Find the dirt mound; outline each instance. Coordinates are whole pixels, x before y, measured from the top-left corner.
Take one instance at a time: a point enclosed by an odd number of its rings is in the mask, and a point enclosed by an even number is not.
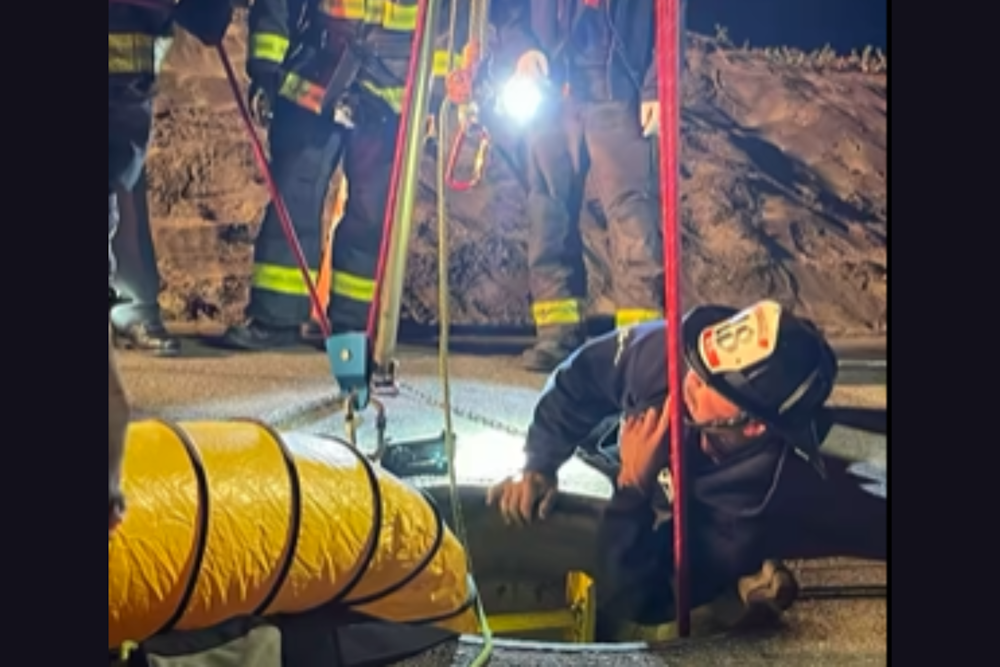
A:
[[[786,50],[748,50],[724,46],[725,40],[691,38],[684,113],[683,253],[688,305],[709,300],[737,304],[769,295],[838,334],[871,334],[885,331],[887,308],[887,80],[884,56],[865,53],[841,59],[829,53],[807,54]],[[163,301],[168,319],[238,319],[247,295],[253,240],[267,197],[215,53],[181,38],[171,55],[158,102],[154,144],[150,157],[150,206],[166,288]],[[472,192],[449,197],[453,308],[456,323],[515,325],[529,323],[523,190],[506,162],[493,160],[485,183]],[[433,322],[436,315],[435,161],[430,154],[424,159],[415,233],[408,268],[404,315],[418,322]],[[599,209],[591,203],[595,216],[583,225],[592,313],[608,313],[606,249]],[[242,74],[243,37],[236,28],[229,41],[238,71]]]

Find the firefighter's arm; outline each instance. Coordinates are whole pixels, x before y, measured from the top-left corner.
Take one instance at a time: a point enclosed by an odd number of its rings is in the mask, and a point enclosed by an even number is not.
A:
[[[650,41],[652,46],[645,75],[640,93],[642,102],[654,102],[658,100],[659,89],[658,82],[658,65],[656,36],[657,38],[655,2],[649,3],[653,10],[650,22],[650,30],[652,34]]]
[[[174,20],[181,27],[193,35],[206,46],[216,46],[222,43],[231,20],[233,11],[232,0],[178,0],[174,14]]]
[[[289,50],[293,26],[296,26],[304,5],[304,0],[254,0],[251,6],[248,19],[249,35],[247,61],[247,73],[251,80],[256,80],[265,75],[277,72]]]
[[[541,46],[532,31],[532,18],[531,3],[527,0],[502,0],[490,3],[491,13],[490,19],[496,31],[497,40],[493,53],[492,68],[495,75],[503,77],[509,76],[513,71],[519,58],[531,50],[541,50]]]
[[[643,102],[654,102],[658,100],[658,63],[656,41],[656,22],[655,9],[656,3],[650,3],[654,10],[650,23],[653,34],[651,41],[653,45],[641,93]],[[687,0],[681,0],[680,15],[680,38],[679,53],[682,61],[684,57],[684,35],[686,20]],[[678,72],[682,69],[678,66]]]
[[[636,381],[635,368],[662,367],[664,344],[660,344],[657,350],[651,350],[649,334],[664,328],[662,323],[650,323],[629,329],[620,329],[591,340],[569,357],[551,376],[535,409],[526,442],[526,470],[552,476],[573,455],[577,446],[607,418],[620,415],[641,401],[642,397],[635,394]],[[662,336],[652,336],[662,342]]]

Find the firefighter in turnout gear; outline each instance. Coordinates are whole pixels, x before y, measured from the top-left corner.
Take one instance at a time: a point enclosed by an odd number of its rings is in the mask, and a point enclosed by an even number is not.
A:
[[[118,192],[145,197],[145,188],[133,192],[142,172],[151,132],[153,100],[159,71],[172,39],[175,25],[180,25],[207,46],[221,42],[231,18],[232,8],[228,0],[109,0],[109,123],[108,127],[109,155],[109,289],[116,264],[112,243],[118,230],[120,218]],[[122,307],[131,311],[115,318],[114,339],[118,345],[161,353],[177,352],[177,342],[168,336],[160,321],[157,306],[144,303]],[[130,254],[130,268],[140,261],[147,263],[142,272],[156,273],[148,229],[139,228],[144,221],[131,219],[133,229],[140,238],[136,243],[148,246],[136,251],[135,259]],[[146,208],[139,203],[143,215]],[[155,280],[158,292],[158,275]]]
[[[250,103],[259,123],[268,125],[272,172],[289,212],[306,259],[317,263],[321,255],[322,214],[333,174],[340,165],[348,184],[346,205],[334,239],[328,311],[334,333],[364,331],[376,292],[375,276],[394,157],[398,124],[417,16],[417,0],[255,0],[250,13],[250,50],[246,69],[251,81]],[[257,350],[292,346],[301,343],[301,329],[310,319],[309,294],[272,204],[268,207],[256,242],[250,300],[245,322],[228,330],[223,343],[238,349]],[[446,51],[435,56],[435,76],[446,75]],[[447,10],[437,32],[448,23]],[[315,277],[319,272],[315,265],[310,267]]]
[[[112,245],[118,225],[119,213],[116,192],[133,190],[140,178],[150,137],[152,118],[152,104],[158,72],[176,24],[181,26],[208,46],[220,43],[230,22],[232,11],[230,0],[181,0],[176,4],[171,0],[109,0],[109,177],[108,186],[109,208],[108,250],[109,270],[109,537],[121,519],[125,503],[121,493],[121,468],[125,443],[126,428],[130,418],[130,406],[115,362],[111,326],[111,310],[122,302],[113,286],[116,263]],[[163,333],[146,330],[143,341],[157,349],[168,340]]]
[[[124,298],[110,312],[114,342],[117,347],[145,352],[160,356],[173,356],[180,352],[179,340],[168,335],[162,321],[161,309],[158,300],[162,279],[158,268],[148,209],[146,176],[144,171],[130,192],[120,185],[115,192],[119,224],[112,243],[112,250],[117,264],[114,282],[116,288]]]
[[[662,318],[663,294],[662,238],[654,166],[654,145],[658,116],[653,0],[536,0],[531,3],[532,38],[518,45],[513,79],[542,100],[529,126],[525,126],[528,160],[529,269],[533,319],[537,329],[537,344],[525,354],[524,365],[532,370],[550,372],[585,340],[585,319],[580,291],[583,286],[578,224],[585,180],[590,176],[607,219],[611,260],[610,272],[618,327]],[[521,103],[515,99],[504,102],[509,106]]]
[[[618,419],[615,490],[600,520],[597,536],[598,615],[607,622],[597,641],[627,640],[620,631],[643,633],[673,619],[672,509],[674,480],[670,467],[670,401],[683,401],[683,424],[690,494],[689,531],[693,606],[704,605],[733,587],[752,615],[781,613],[794,601],[798,584],[780,561],[843,556],[885,561],[888,549],[887,502],[864,488],[866,481],[849,473],[847,463],[824,455],[820,448],[834,422],[825,405],[837,380],[838,357],[813,324],[767,299],[742,310],[719,305],[698,306],[685,316],[680,333],[671,332],[664,321],[649,322],[611,332],[587,342],[554,372],[537,403],[526,440],[523,474],[494,486],[488,497],[510,523],[523,524],[546,519],[558,503],[558,471],[607,419]],[[665,354],[666,336],[681,335],[685,368],[681,396],[669,396]]]

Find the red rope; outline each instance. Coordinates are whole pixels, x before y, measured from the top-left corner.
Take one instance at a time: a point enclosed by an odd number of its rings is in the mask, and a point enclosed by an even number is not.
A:
[[[662,185],[661,210],[663,229],[667,331],[666,346],[669,392],[672,397],[682,397],[681,282],[682,270],[680,258],[681,233],[679,220],[680,142],[680,62],[680,31],[682,23],[680,0],[656,0],[656,51],[660,108],[659,165]],[[687,516],[686,456],[683,447],[683,400],[670,400],[670,441],[671,467],[674,483],[674,529],[673,542],[676,579],[676,601],[678,633],[684,639],[690,635],[689,561],[686,542]]]
[[[392,172],[383,225],[382,240],[374,279],[375,287],[375,294],[370,308],[366,332],[369,341],[374,341],[376,333],[378,316],[381,300],[381,286],[384,279],[394,221],[394,213],[399,194],[399,190],[402,173],[406,139],[411,130],[407,122],[412,103],[414,84],[426,85],[426,82],[416,82],[420,51],[425,29],[425,21],[428,0],[418,0],[417,16],[403,98],[400,113]]]
[[[384,279],[394,220],[394,211],[399,193],[406,139],[409,131],[407,120],[412,103],[414,82],[416,78],[420,48],[425,30],[424,24],[427,8],[427,0],[418,0],[417,18],[401,109],[391,178],[383,224],[382,239],[374,278],[375,294],[370,307],[366,331],[369,341],[373,340],[376,332],[378,312],[381,300],[381,285]],[[307,286],[314,311],[323,312],[323,307],[286,207],[274,180],[268,161],[246,105],[230,60],[223,46],[219,45],[217,50],[252,145],[256,161],[262,173],[284,233]],[[154,9],[164,9],[164,0],[109,0],[109,4],[125,4]],[[327,317],[320,317],[319,322],[324,338],[331,337],[331,328]]]
[[[303,252],[286,206],[276,184],[265,152],[246,105],[238,79],[229,57],[223,45],[219,44],[216,49],[218,55],[251,143],[256,163],[262,174],[284,234],[307,287],[312,305],[315,310],[322,312],[322,305],[317,288],[311,276],[308,263]],[[169,9],[173,6],[163,0],[109,0],[109,5],[118,4],[158,10]],[[329,338],[332,330],[326,317],[320,317],[319,324],[324,338]]]
[[[263,146],[253,124],[252,118],[247,107],[233,66],[223,45],[219,44],[216,49],[235,99],[245,128],[250,139],[256,162],[263,176],[284,235],[308,289],[313,308],[322,313],[322,303],[316,285],[311,276],[308,263],[300,244],[289,213],[275,181]],[[331,327],[327,317],[320,317],[318,323],[325,339],[331,337]]]

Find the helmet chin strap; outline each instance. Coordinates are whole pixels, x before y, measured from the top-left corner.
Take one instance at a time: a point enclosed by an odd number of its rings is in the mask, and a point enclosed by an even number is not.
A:
[[[746,412],[742,412],[734,417],[726,419],[711,420],[702,422],[696,422],[687,417],[685,420],[685,424],[688,428],[704,432],[732,432],[748,425],[756,420]]]

